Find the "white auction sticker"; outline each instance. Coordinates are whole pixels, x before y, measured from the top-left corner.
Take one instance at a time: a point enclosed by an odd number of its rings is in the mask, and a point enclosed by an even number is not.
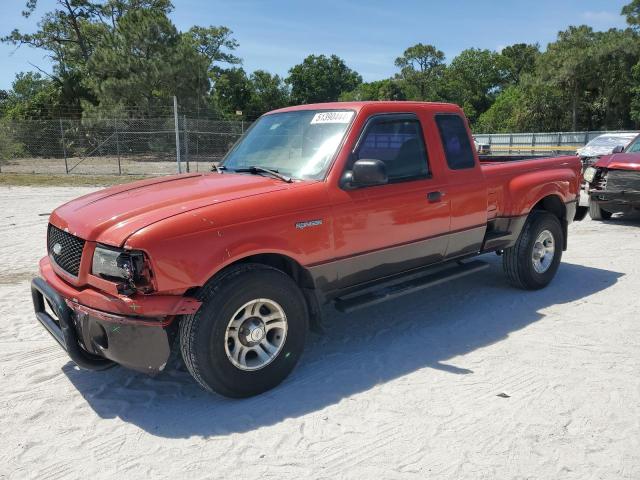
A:
[[[320,112],[315,114],[310,123],[313,124],[340,123],[349,123],[353,117],[354,111],[334,111],[332,112]]]

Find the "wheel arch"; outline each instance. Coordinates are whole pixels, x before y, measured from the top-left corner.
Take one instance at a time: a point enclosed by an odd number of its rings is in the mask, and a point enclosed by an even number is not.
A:
[[[568,224],[569,224],[567,217],[567,209],[565,204],[560,196],[555,194],[551,194],[542,198],[537,202],[536,202],[529,213],[544,211],[552,214],[557,217],[561,224],[563,235],[563,251],[567,249]]]
[[[205,284],[222,274],[230,268],[238,265],[247,263],[263,265],[271,267],[281,271],[290,277],[298,286],[304,295],[308,309],[311,329],[317,332],[323,332],[321,304],[324,302],[310,272],[295,259],[285,254],[272,252],[264,252],[249,255],[239,258],[221,268],[214,273]],[[195,287],[188,292],[194,296],[201,287]]]

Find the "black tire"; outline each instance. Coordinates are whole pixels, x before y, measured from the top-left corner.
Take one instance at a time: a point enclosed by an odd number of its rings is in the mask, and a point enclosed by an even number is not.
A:
[[[609,220],[613,214],[601,208],[600,203],[589,200],[589,214],[592,220],[600,221],[601,220]]]
[[[198,297],[203,303],[197,313],[183,317],[180,324],[180,343],[183,360],[188,370],[198,383],[205,389],[228,397],[237,398],[253,396],[274,388],[286,378],[295,366],[304,348],[309,323],[307,307],[303,294],[291,278],[280,270],[264,265],[247,263],[231,267],[214,278],[203,287]],[[228,357],[225,349],[227,325],[236,311],[248,302],[257,298],[266,298],[277,302],[285,313],[288,327],[282,349],[272,361],[258,370],[247,371],[236,367]]]
[[[549,284],[555,275],[560,264],[564,242],[562,229],[559,219],[551,213],[534,211],[530,215],[514,246],[504,250],[503,257],[503,268],[509,282],[516,287],[529,290],[534,290],[543,288]],[[545,272],[541,273],[536,271],[532,260],[535,242],[539,235],[546,230],[553,235],[554,249],[553,259]]]

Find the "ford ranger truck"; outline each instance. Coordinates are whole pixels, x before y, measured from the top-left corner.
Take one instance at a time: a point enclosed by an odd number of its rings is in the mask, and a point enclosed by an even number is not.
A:
[[[508,282],[523,289],[542,289],[552,281],[567,245],[567,227],[574,218],[581,181],[581,165],[577,156],[511,161],[491,160],[480,164],[463,110],[452,104],[409,102],[356,102],[307,105],[277,110],[261,116],[211,173],[195,173],[148,179],[91,193],[59,207],[50,215],[47,239],[48,255],[39,262],[40,276],[31,282],[36,317],[81,368],[100,369],[116,364],[152,375],[164,369],[173,347],[179,349],[188,370],[202,387],[232,398],[258,394],[276,386],[291,372],[301,355],[309,328],[322,329],[322,305],[330,302],[345,312],[481,270],[487,263],[470,258],[489,252],[501,253]]]
[[[615,147],[611,155],[604,156],[584,171],[584,178],[587,184],[587,191],[589,198],[589,214],[593,220],[609,220],[613,213],[629,213],[633,210],[640,210],[640,135],[627,147],[621,146]]]

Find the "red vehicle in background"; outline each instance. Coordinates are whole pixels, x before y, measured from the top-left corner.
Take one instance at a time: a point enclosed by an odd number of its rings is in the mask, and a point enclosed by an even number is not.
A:
[[[37,318],[81,367],[98,369],[117,364],[152,374],[164,369],[176,337],[187,368],[203,388],[233,397],[252,396],[275,386],[287,376],[301,356],[308,328],[322,329],[322,304],[331,302],[345,312],[480,270],[486,264],[469,258],[492,251],[503,255],[506,278],[522,289],[540,289],[550,283],[560,265],[562,251],[567,248],[567,228],[576,213],[581,180],[580,161],[576,156],[526,160],[478,159],[463,110],[452,104],[408,102],[356,102],[308,105],[273,111],[261,117],[211,174],[187,174],[151,179],[110,188],[71,201],[51,213],[48,235],[48,256],[40,261],[40,276],[31,283]]]
[[[601,157],[595,164],[585,170],[584,177],[587,184],[587,192],[589,196],[589,212],[592,219],[597,220],[606,220],[611,218],[612,214],[620,212],[625,213],[640,209],[640,135],[635,140],[625,148],[621,145],[614,148],[613,154]]]

